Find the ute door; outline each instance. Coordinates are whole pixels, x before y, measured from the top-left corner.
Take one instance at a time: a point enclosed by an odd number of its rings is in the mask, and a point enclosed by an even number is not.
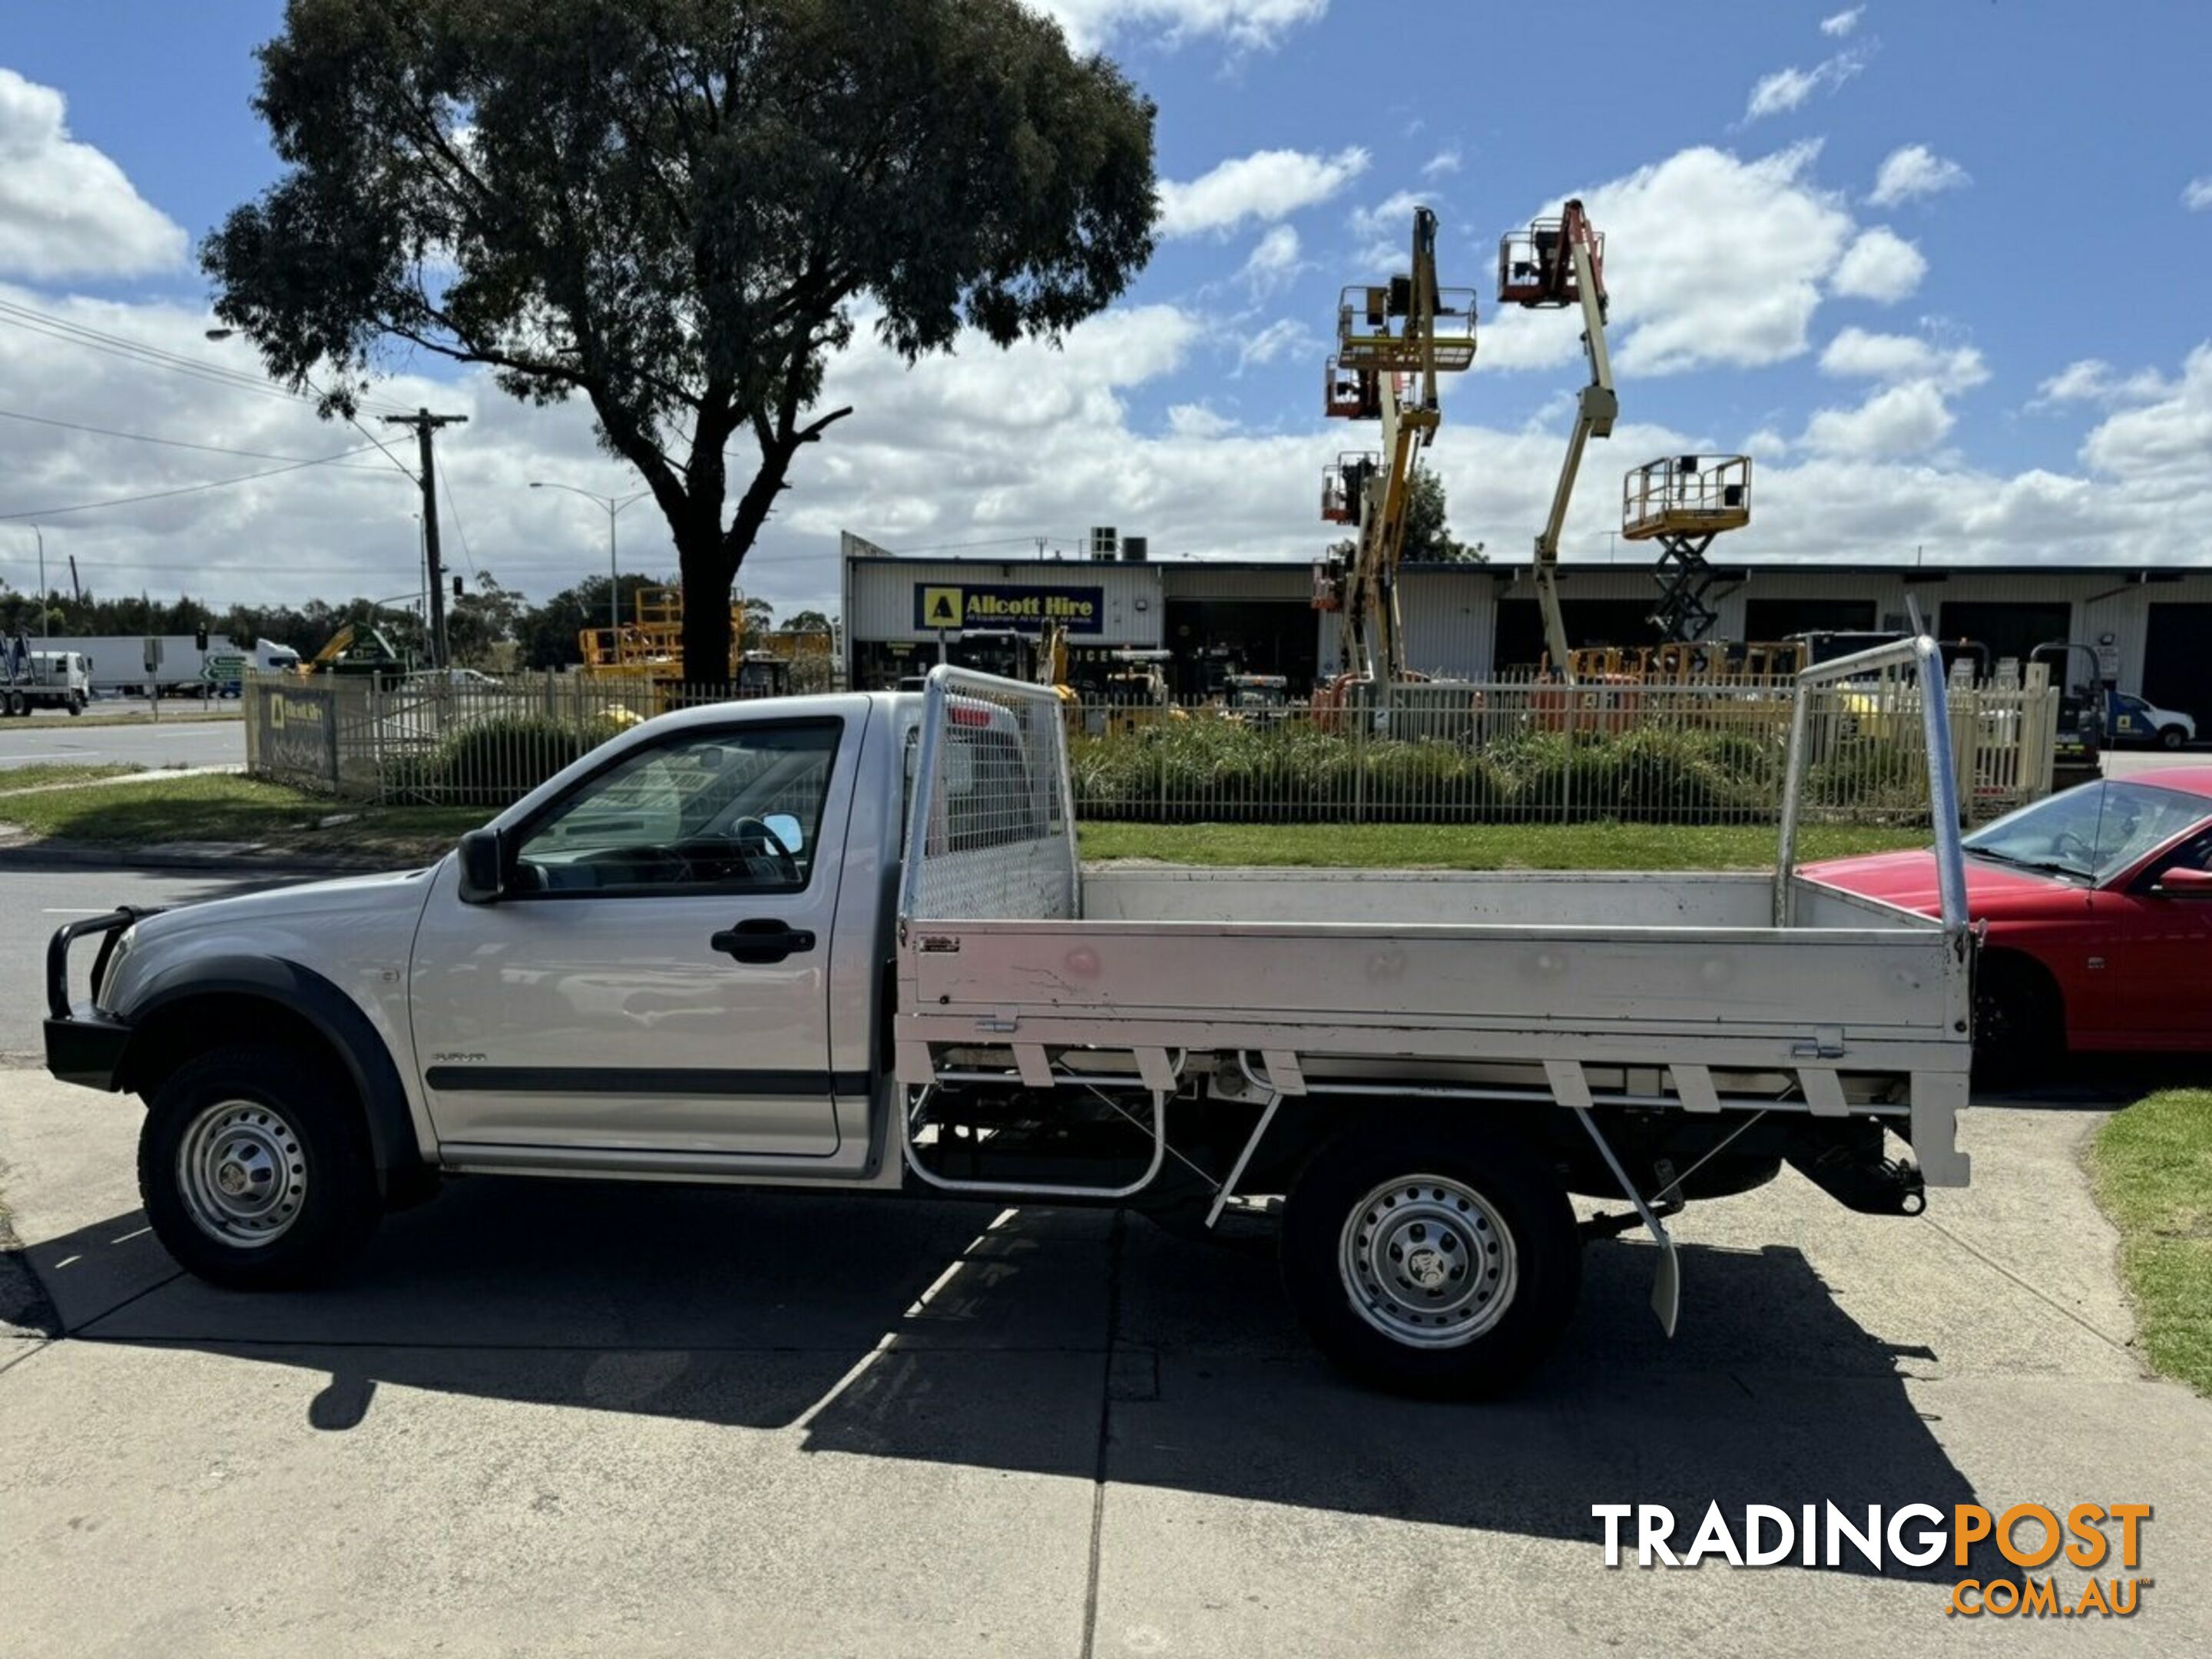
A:
[[[2152,1048],[2212,1048],[2212,894],[2201,884],[2212,870],[2212,831],[2205,831],[2163,854],[2124,884],[2096,892],[2092,900],[2104,990],[2100,1024],[2102,1038]],[[2176,871],[2183,878],[2167,884],[2166,877]]]
[[[592,1149],[794,1160],[828,1158],[839,1150],[826,1006],[832,921],[860,733],[860,721],[836,715],[677,727],[653,744],[629,750],[507,833],[502,894],[489,904],[461,902],[457,859],[441,867],[418,932],[409,991],[416,1048],[430,1116],[451,1158],[458,1147]]]

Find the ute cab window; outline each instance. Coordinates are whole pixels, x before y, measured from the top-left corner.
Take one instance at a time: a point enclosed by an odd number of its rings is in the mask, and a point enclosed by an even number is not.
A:
[[[840,732],[836,721],[690,732],[634,753],[586,781],[526,830],[517,855],[515,889],[520,894],[638,894],[683,890],[757,893],[793,893],[806,888],[815,863],[819,826]]]

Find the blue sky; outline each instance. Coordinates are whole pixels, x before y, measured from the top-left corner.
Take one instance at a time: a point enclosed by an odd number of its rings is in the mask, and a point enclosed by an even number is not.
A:
[[[2212,486],[2212,357],[2191,358],[2212,331],[2196,301],[2212,246],[2212,144],[2199,111],[2212,8],[2134,3],[1761,4],[1382,7],[1325,0],[1054,0],[1075,36],[1113,52],[1157,102],[1167,234],[1125,302],[1054,352],[970,349],[909,376],[863,350],[832,374],[863,411],[810,459],[746,580],[785,606],[835,597],[834,530],[846,526],[898,548],[1073,537],[1093,521],[1150,532],[1158,550],[1310,558],[1328,538],[1311,505],[1321,465],[1364,435],[1319,416],[1320,363],[1339,286],[1384,276],[1421,199],[1443,218],[1442,278],[1483,291],[1479,368],[1452,388],[1433,461],[1450,489],[1459,533],[1519,557],[1548,490],[1581,362],[1566,317],[1496,314],[1488,295],[1496,236],[1569,192],[1585,193],[1610,240],[1623,427],[1587,471],[1567,556],[1595,556],[1619,471],[1674,447],[1753,450],[1765,485],[1737,557],[2008,557],[2166,562],[2197,558]],[[253,45],[276,26],[276,3],[18,3],[0,40],[0,68],[18,76],[15,187],[0,185],[0,296],[198,355],[205,291],[183,247],[274,174],[251,109]],[[119,585],[194,586],[223,599],[404,580],[412,522],[384,480],[307,473],[165,502],[58,517],[48,531]],[[600,566],[604,521],[526,489],[542,472],[611,491],[629,486],[577,416],[506,410],[481,382],[425,365],[444,386],[396,385],[397,401],[441,392],[478,413],[445,452],[472,558],[539,594]],[[72,349],[0,326],[0,407],[166,437],[313,455],[345,446],[280,400],[238,397],[103,360],[92,377]],[[0,422],[0,515],[249,471],[226,459]],[[83,164],[87,148],[120,170],[112,215],[88,210],[81,240],[41,259],[38,168]],[[624,541],[651,557],[650,504],[624,520]],[[44,127],[40,88],[65,100],[65,131]],[[22,586],[22,568],[0,523],[0,576]],[[302,548],[274,570],[240,545]]]

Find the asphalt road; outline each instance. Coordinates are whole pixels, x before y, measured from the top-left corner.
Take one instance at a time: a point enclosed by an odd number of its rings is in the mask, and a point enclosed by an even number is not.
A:
[[[7,928],[0,931],[0,1058],[42,1054],[45,1006],[45,951],[52,932],[70,920],[112,909],[118,904],[164,905],[258,890],[275,884],[267,877],[201,876],[166,871],[0,869],[0,893],[5,893]],[[90,959],[88,949],[82,949],[76,964],[76,994],[82,997]]]
[[[91,726],[63,714],[43,711],[31,718],[0,720],[0,770],[39,763],[125,763],[146,767],[244,765],[245,730],[241,720],[167,720],[161,722],[117,726]],[[95,705],[95,712],[103,712],[112,705]]]
[[[1646,1309],[1654,1253],[1632,1239],[1586,1252],[1583,1305],[1562,1351],[1521,1398],[1487,1406],[1424,1406],[1359,1392],[1320,1364],[1285,1312],[1266,1248],[1197,1246],[1106,1213],[476,1177],[386,1224],[354,1269],[312,1294],[230,1295],[181,1277],[148,1233],[132,1186],[136,1103],[0,1071],[0,1166],[25,1256],[0,1292],[0,1576],[10,1659],[100,1654],[519,1653],[1053,1656],[1558,1655],[2204,1654],[2212,1638],[2212,1403],[2142,1374],[2104,1221],[2078,1164],[2096,1112],[1983,1108],[1961,1125],[1976,1179],[1912,1220],[1851,1216],[1796,1177],[1682,1215],[1683,1323],[1669,1342]],[[1856,1523],[1868,1505],[2152,1504],[2137,1571],[2154,1581],[2130,1620],[1949,1617],[1958,1577],[2021,1577],[1980,1546],[1969,1569],[1781,1565],[1758,1571],[1606,1570],[1593,1504],[1665,1504],[1680,1548],[1713,1503],[1740,1534],[1745,1506],[1826,1502]],[[2088,1574],[2061,1560],[2045,1571],[2073,1601]]]

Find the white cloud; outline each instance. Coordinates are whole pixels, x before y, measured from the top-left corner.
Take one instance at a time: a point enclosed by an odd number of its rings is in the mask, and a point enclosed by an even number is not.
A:
[[[1956,162],[1937,156],[1927,145],[1916,143],[1894,149],[1881,164],[1874,189],[1867,199],[1871,205],[1884,207],[1965,186],[1971,182],[1970,175]]]
[[[184,229],[141,198],[119,167],[102,152],[69,136],[63,94],[0,67],[0,272],[39,280],[140,275],[177,266],[186,252]]]
[[[1947,393],[1963,391],[1987,381],[1990,374],[1980,352],[1969,345],[1945,349],[1917,337],[1875,333],[1851,326],[1840,331],[1824,351],[1819,363],[1823,373],[1841,377],[1870,379],[1887,384],[1928,380]]]
[[[1748,98],[1743,119],[1747,123],[1799,108],[1818,91],[1833,92],[1863,70],[1869,59],[1864,51],[1848,51],[1831,56],[1808,70],[1790,66],[1761,77],[1754,85]]]
[[[1173,237],[1231,230],[1248,220],[1274,221],[1334,197],[1369,167],[1368,151],[1354,145],[1329,156],[1288,149],[1267,150],[1226,161],[1188,182],[1163,181],[1159,186],[1161,211],[1157,228],[1162,236]]]
[[[858,410],[806,452],[741,581],[779,608],[838,608],[836,531],[847,526],[893,548],[1042,534],[1073,550],[1086,524],[1111,522],[1152,538],[1155,554],[1309,560],[1329,537],[1314,515],[1313,473],[1347,442],[1347,432],[1300,402],[1277,432],[1233,428],[1200,394],[1219,383],[1206,323],[1179,308],[1156,304],[1115,311],[1070,331],[1061,350],[1032,341],[1004,354],[975,340],[908,370],[867,332],[832,365],[824,401]],[[1783,440],[1778,414],[1746,446],[1761,457],[1759,518],[1730,540],[1730,561],[1881,560],[1925,543],[1931,561],[2158,562],[2197,547],[2212,503],[2212,347],[2149,404],[2120,410],[2090,434],[2079,471],[2008,473],[1969,466],[1936,448],[1955,431],[1935,379],[1875,386],[1870,407],[1826,411],[1802,448]],[[45,521],[51,575],[73,551],[95,592],[190,592],[221,604],[402,593],[416,586],[413,487],[371,451],[363,468],[323,466],[221,490]],[[584,410],[518,405],[474,372],[453,380],[398,380],[380,395],[471,415],[441,441],[439,457],[477,562],[538,599],[605,568],[605,518],[573,497],[526,489],[533,477],[620,491],[635,481],[594,447]],[[287,399],[232,392],[0,327],[0,383],[52,388],[41,410],[62,419],[292,455],[321,456],[360,440]],[[1455,532],[1508,556],[1525,548],[1545,510],[1569,414],[1559,399],[1539,421],[1503,430],[1449,409],[1431,457],[1450,492]],[[0,514],[176,486],[270,465],[139,446],[50,428],[11,429]],[[52,300],[0,286],[0,295],[167,349],[223,357],[198,337],[210,319],[198,307]],[[1722,447],[1711,434],[1631,422],[1617,428],[1609,453],[1620,459]],[[642,503],[623,523],[623,568],[659,574],[674,567],[665,529]],[[1568,521],[1567,547],[1594,551],[1619,511],[1610,490],[1584,487]],[[0,530],[0,568],[22,585],[21,538]],[[1267,348],[1285,362],[1311,348],[1290,322]],[[1166,413],[1139,429],[1133,404],[1157,395]],[[450,520],[448,553],[466,569]]]
[[[1824,281],[1835,269],[1854,228],[1849,214],[1809,179],[1819,146],[1803,144],[1748,161],[1711,148],[1692,149],[1582,194],[1592,222],[1607,234],[1606,266],[1616,364],[1624,373],[1652,375],[1717,365],[1759,366],[1802,354]],[[1498,313],[1482,336],[1477,364],[1504,368],[1554,366],[1579,356],[1579,317],[1512,308]],[[1730,228],[1717,240],[1716,226]]]
[[[2212,207],[2212,175],[2193,179],[2185,188],[2182,197],[2184,206],[2193,212]]]
[[[1284,317],[1242,339],[1233,375],[1241,376],[1248,368],[1272,363],[1285,356],[1306,355],[1319,358],[1322,349],[1321,343],[1311,329],[1298,319]]]
[[[2197,346],[2187,357],[2179,381],[2164,384],[2156,402],[2111,415],[2087,435],[2081,456],[2094,469],[2133,483],[2154,485],[2178,502],[2194,501],[2201,512],[2212,491],[2208,457],[2212,457],[2212,343]],[[2177,545],[2193,548],[2203,545],[2201,526],[2176,537]]]
[[[1455,146],[1439,151],[1430,158],[1420,168],[1421,175],[1426,178],[1434,178],[1457,173],[1462,166],[1463,157],[1462,150]]]
[[[1826,454],[1872,459],[1895,459],[1929,450],[1950,431],[1954,421],[1940,389],[1931,381],[1917,380],[1876,391],[1855,410],[1820,410],[1809,421],[1802,441],[1805,447]]]
[[[1176,437],[1199,441],[1208,441],[1220,438],[1237,430],[1236,422],[1215,410],[1206,403],[1175,404],[1169,410],[1169,430]]]
[[[1255,298],[1263,298],[1294,276],[1302,267],[1300,260],[1301,241],[1296,230],[1289,225],[1277,225],[1265,233],[1255,246],[1238,274]]]
[[[2154,370],[2147,368],[2121,377],[2108,362],[2098,358],[2075,360],[2057,374],[2041,381],[2030,409],[2069,403],[2094,403],[2108,406],[2150,401],[2170,396],[2175,386]]]
[[[1820,24],[1820,33],[1832,38],[1847,37],[1854,31],[1867,9],[1863,3],[1822,19]]]
[[[1884,226],[1868,228],[1856,237],[1838,263],[1831,281],[1832,290],[1840,296],[1863,298],[1889,304],[1906,297],[1917,289],[1927,270],[1927,262],[1916,246]]]
[[[1218,37],[1242,49],[1271,49],[1289,29],[1316,21],[1327,11],[1328,0],[1032,0],[1038,9],[1058,20],[1078,51],[1098,50],[1118,37],[1147,34],[1170,46],[1194,38]]]
[[[1411,254],[1413,215],[1423,198],[1413,191],[1401,191],[1370,206],[1355,209],[1349,217],[1350,228],[1361,244],[1354,257],[1357,266],[1370,269],[1375,276],[1407,268]],[[1449,283],[1449,277],[1440,276],[1440,282]]]

